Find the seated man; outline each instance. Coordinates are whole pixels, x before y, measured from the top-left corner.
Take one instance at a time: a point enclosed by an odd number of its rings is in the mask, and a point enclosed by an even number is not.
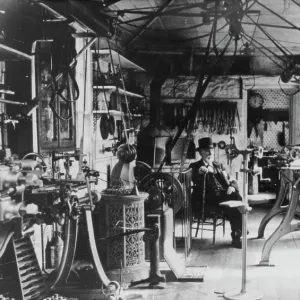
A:
[[[195,149],[200,152],[201,158],[199,161],[190,164],[190,168],[192,168],[192,179],[194,186],[192,194],[192,209],[194,215],[201,216],[203,196],[205,193],[205,205],[212,206],[223,210],[225,218],[230,222],[231,228],[232,245],[237,248],[241,248],[242,219],[242,215],[237,208],[223,207],[218,207],[219,203],[230,200],[237,200],[241,202],[242,198],[239,193],[237,182],[236,180],[230,178],[230,177],[221,164],[213,161],[214,155],[214,148],[210,137],[198,139],[199,147]],[[205,186],[204,185],[204,174],[206,173]]]

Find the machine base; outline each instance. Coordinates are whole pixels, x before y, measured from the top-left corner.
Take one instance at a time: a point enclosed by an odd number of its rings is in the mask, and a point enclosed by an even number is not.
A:
[[[267,266],[274,267],[275,265],[270,263],[269,261],[260,261],[258,265],[256,266]]]
[[[229,292],[225,293],[223,297],[226,299],[231,300],[259,300],[263,298],[263,294],[261,292],[257,291],[248,291],[244,292],[240,291],[235,291],[237,292]]]
[[[57,293],[60,295],[62,295],[68,299],[77,300],[92,300],[90,299],[99,300],[111,300],[105,295],[104,295],[102,290],[100,289],[95,289],[83,288],[71,286],[65,286],[63,287],[55,288],[55,290],[51,292],[54,293],[52,294]]]

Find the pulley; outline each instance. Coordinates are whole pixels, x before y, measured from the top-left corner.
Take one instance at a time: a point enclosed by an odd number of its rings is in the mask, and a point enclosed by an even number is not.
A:
[[[294,147],[290,150],[290,151],[289,155],[291,160],[295,161],[296,160],[300,159],[300,146],[296,146]]]
[[[133,161],[136,157],[136,149],[134,145],[127,144],[124,144],[120,145],[117,151],[117,156],[120,161],[124,163],[129,163]]]
[[[257,158],[260,159],[263,157],[263,147],[259,146],[258,148],[254,153]]]

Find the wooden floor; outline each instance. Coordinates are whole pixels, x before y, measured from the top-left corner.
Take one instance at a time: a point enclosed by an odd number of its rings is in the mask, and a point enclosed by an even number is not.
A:
[[[185,283],[173,281],[167,282],[164,289],[157,289],[136,287],[123,291],[121,295],[123,299],[128,300],[141,299],[146,300],[169,300],[173,299],[194,300],[223,299],[223,292],[240,291],[242,283],[242,273],[241,269],[242,255],[242,250],[230,247],[230,227],[228,221],[226,224],[226,235],[223,237],[221,226],[217,230],[217,235],[216,244],[212,245],[212,232],[204,232],[203,239],[200,238],[200,232],[197,238],[193,238],[192,253],[187,265],[206,265],[207,269],[203,282],[191,282]],[[249,231],[248,240],[247,265],[247,279],[246,288],[248,292],[256,291],[260,292],[264,295],[263,299],[268,300],[291,300],[300,299],[300,232],[293,233],[286,236],[279,240],[274,246],[270,258],[270,262],[276,266],[257,266],[260,261],[262,248],[266,239],[256,239],[258,227],[262,218],[271,207],[266,205],[264,206],[254,206],[248,218],[248,227]],[[282,217],[278,216],[271,221],[268,225],[265,232],[265,238],[268,238],[281,221]],[[181,228],[177,225],[176,230],[176,236],[181,235]]]

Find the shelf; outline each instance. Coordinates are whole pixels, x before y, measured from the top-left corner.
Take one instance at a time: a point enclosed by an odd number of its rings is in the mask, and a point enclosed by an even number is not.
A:
[[[23,60],[31,60],[33,59],[33,55],[30,55],[20,51],[8,46],[1,43],[0,44],[0,58],[8,59]]]
[[[101,59],[107,62],[111,63],[115,65],[119,65],[123,68],[128,69],[133,69],[137,71],[147,72],[146,71],[146,70],[134,63],[129,60],[114,50],[111,50],[111,56],[110,54],[110,50],[108,49],[101,49],[97,50],[92,50],[92,53],[94,53],[100,56],[100,60]]]
[[[120,95],[124,95],[132,97],[139,98],[143,99],[144,97],[144,96],[130,92],[124,90],[120,88],[118,88],[118,91]],[[93,89],[106,90],[117,91],[117,87],[115,86],[93,86]]]
[[[1,93],[6,94],[14,95],[16,93],[13,91],[8,89],[4,89],[0,88],[0,94],[3,94]]]
[[[96,114],[108,114],[108,113],[112,115],[119,116],[121,116],[123,113],[121,111],[111,110],[107,111],[109,110],[93,110],[93,113]]]

